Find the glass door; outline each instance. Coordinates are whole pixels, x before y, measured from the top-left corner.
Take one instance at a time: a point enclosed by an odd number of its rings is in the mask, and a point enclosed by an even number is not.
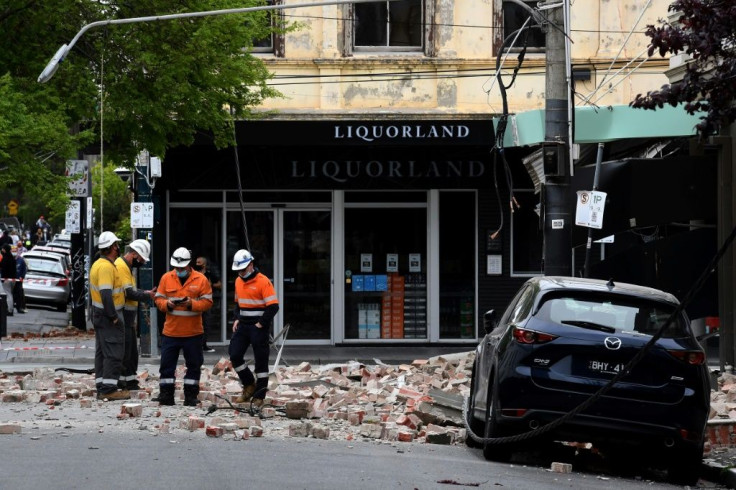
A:
[[[291,324],[288,339],[329,340],[331,335],[331,213],[327,210],[305,211],[304,210],[279,210],[281,226],[283,233],[282,268],[283,272],[281,289],[282,307],[282,325]]]

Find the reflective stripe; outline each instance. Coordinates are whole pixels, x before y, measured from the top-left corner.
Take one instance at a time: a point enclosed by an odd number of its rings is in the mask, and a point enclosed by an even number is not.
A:
[[[124,288],[120,287],[121,288],[113,288],[112,290],[113,294],[117,294],[124,293]]]
[[[235,372],[240,372],[246,369],[247,365],[246,364],[242,364],[242,365],[233,368]]]
[[[125,310],[130,311],[137,311],[138,308],[136,303],[136,306],[129,305],[127,303],[124,307]]]
[[[249,317],[259,317],[263,315],[263,310],[248,310],[240,309],[238,313],[242,316]]]
[[[264,299],[267,303],[270,302],[278,300],[276,295],[272,295],[265,298]]]
[[[257,306],[266,305],[266,300],[264,299],[256,299],[238,298],[238,301],[239,305],[250,305]]]
[[[173,384],[175,383],[175,378],[162,378],[159,383],[160,385]]]
[[[104,285],[100,286],[90,285],[90,289],[94,291],[109,290],[113,290],[113,289],[112,285]]]
[[[208,295],[203,295],[195,299],[198,299],[196,300],[208,299],[212,299],[213,297],[213,295],[211,294],[206,294]]]
[[[95,378],[95,383],[97,384],[101,384],[103,382],[103,378],[102,377],[99,377]]]
[[[112,384],[113,385],[117,385],[118,380],[114,379],[109,379],[103,378],[102,380],[102,384],[104,385],[108,385]]]
[[[133,381],[136,379],[136,375],[130,375],[126,376],[121,376],[121,380],[122,379],[126,381]]]
[[[269,374],[268,372],[258,372],[260,373],[256,373],[256,378],[268,378]]]
[[[155,296],[157,297],[161,297],[165,298],[166,296],[163,294],[159,292],[156,292]]]
[[[100,309],[104,309],[104,305],[101,303],[96,301],[92,301],[92,305]]]
[[[198,385],[199,383],[199,381],[198,380],[188,379],[185,378],[183,382],[184,385]]]
[[[201,315],[201,312],[192,311],[178,310],[174,310],[168,312],[169,315],[178,316],[190,316],[188,317]]]

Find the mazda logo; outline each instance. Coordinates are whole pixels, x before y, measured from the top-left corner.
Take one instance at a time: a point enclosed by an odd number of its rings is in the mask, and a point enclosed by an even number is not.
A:
[[[621,347],[622,343],[622,342],[619,338],[613,337],[606,337],[604,341],[604,344],[607,349],[612,350],[617,350]]]

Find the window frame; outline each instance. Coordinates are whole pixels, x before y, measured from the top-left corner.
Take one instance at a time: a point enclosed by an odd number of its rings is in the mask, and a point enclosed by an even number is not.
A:
[[[342,46],[342,55],[345,57],[350,57],[356,54],[360,55],[381,53],[392,54],[423,54],[424,56],[435,57],[437,49],[434,21],[435,3],[439,0],[420,0],[422,9],[422,21],[424,24],[422,30],[421,46],[355,46],[355,4],[348,4],[341,6],[343,23],[342,36],[341,42]]]
[[[285,57],[285,37],[283,33],[279,33],[273,32],[271,35],[271,46],[265,47],[252,46],[251,50],[251,54],[260,55],[273,55],[280,58]],[[277,23],[281,24],[285,23],[284,10],[280,9],[281,10],[270,11],[272,22],[272,27]],[[266,0],[266,3],[270,5],[280,5],[284,4],[284,0]]]
[[[492,39],[494,55],[498,53],[503,45],[504,40],[507,35],[504,23],[504,5],[508,3],[514,3],[509,0],[495,0],[494,3],[493,12],[494,26],[498,26],[499,28],[493,30]],[[527,53],[546,54],[546,42],[544,46],[531,46],[527,47]],[[521,47],[515,47],[505,50],[509,52],[517,52],[521,51]],[[525,3],[532,4],[538,3],[536,1],[522,0]]]

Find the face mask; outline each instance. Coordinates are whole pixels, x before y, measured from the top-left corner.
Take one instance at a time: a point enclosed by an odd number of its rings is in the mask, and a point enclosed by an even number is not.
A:
[[[243,270],[238,273],[238,275],[242,278],[248,277],[247,276],[248,274],[244,271],[246,270]]]
[[[185,278],[189,275],[189,271],[185,269],[186,270],[177,270],[176,273],[179,278]]]
[[[143,264],[142,262],[136,259],[133,259],[131,265],[132,268],[137,268],[142,266]]]
[[[203,266],[199,265],[195,265],[194,264],[193,269],[197,271],[201,271],[203,270]]]

